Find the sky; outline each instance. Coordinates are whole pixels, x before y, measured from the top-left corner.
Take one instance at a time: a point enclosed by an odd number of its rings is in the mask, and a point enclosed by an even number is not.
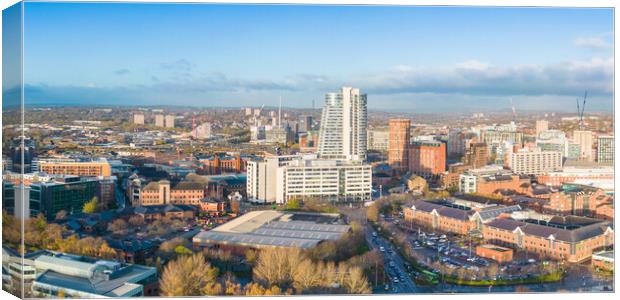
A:
[[[509,109],[511,99],[518,110],[541,110],[574,111],[576,99],[588,91],[588,111],[611,111],[613,106],[613,11],[609,9],[365,6],[249,5],[101,3],[62,3],[26,2],[24,12],[24,79],[26,104],[52,103],[122,105],[276,106],[281,95],[285,107],[322,107],[325,93],[336,91],[343,85],[358,87],[368,95],[368,106],[372,109],[419,112]]]

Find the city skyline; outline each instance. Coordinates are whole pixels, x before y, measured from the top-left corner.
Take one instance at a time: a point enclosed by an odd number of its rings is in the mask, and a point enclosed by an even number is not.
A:
[[[582,97],[584,90],[589,92],[588,111],[610,111],[613,106],[613,62],[612,9],[376,6],[155,4],[45,3],[26,3],[24,53],[25,101],[30,104],[110,104],[161,105],[170,104],[211,107],[224,106],[276,106],[280,95],[285,105],[303,108],[321,107],[325,93],[341,86],[357,86],[369,95],[369,109],[423,112],[478,110],[492,106],[509,109],[511,97],[517,109],[573,111],[575,98]],[[520,22],[525,15],[527,23]]]

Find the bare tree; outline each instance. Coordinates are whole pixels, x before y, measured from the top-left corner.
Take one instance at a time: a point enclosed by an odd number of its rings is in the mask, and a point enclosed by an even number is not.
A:
[[[207,262],[202,254],[195,254],[181,256],[175,260],[168,263],[165,268],[160,281],[161,295],[166,296],[200,296],[204,294],[205,287],[215,284],[218,272],[217,268],[211,267],[210,263]]]

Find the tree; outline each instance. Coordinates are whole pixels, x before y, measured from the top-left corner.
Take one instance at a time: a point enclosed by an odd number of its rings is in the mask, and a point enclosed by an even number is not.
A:
[[[234,199],[230,200],[231,211],[234,213],[239,213],[240,209],[240,202],[237,200]]]
[[[99,257],[101,257],[105,259],[111,259],[116,258],[116,251],[107,244],[107,242],[104,242],[99,248]]]
[[[299,210],[301,206],[299,200],[295,198],[291,198],[293,199],[288,200],[286,204],[287,209],[290,210]]]
[[[376,222],[378,221],[379,211],[379,207],[378,209],[379,203],[375,202],[367,208],[367,219],[372,222]]]
[[[99,201],[97,196],[94,196],[91,200],[85,203],[82,210],[84,213],[88,213],[88,214],[96,212],[98,207]]]
[[[122,235],[127,234],[128,224],[125,220],[119,218],[119,219],[114,220],[113,222],[108,225],[108,230],[114,233],[114,234],[118,234]]]
[[[256,263],[253,269],[253,276],[256,281],[266,286],[270,286],[274,285],[281,286],[288,286],[292,281],[292,274],[295,267],[303,258],[299,249],[295,248],[288,249],[278,248],[271,249],[265,249],[261,250]]]
[[[344,286],[349,294],[366,294],[371,293],[371,290],[362,269],[358,267],[351,267],[348,271],[348,275],[345,280]]]
[[[161,295],[166,296],[199,296],[204,295],[205,287],[213,287],[217,279],[218,269],[213,267],[205,259],[204,255],[199,253],[192,255],[183,255],[167,264],[160,280]]]
[[[128,223],[133,226],[137,226],[135,227],[141,226],[145,224],[144,219],[142,216],[138,215],[134,215],[129,218]]]
[[[178,245],[180,246],[175,247],[175,253],[177,253],[179,255],[192,255],[194,252],[186,247],[182,245]]]

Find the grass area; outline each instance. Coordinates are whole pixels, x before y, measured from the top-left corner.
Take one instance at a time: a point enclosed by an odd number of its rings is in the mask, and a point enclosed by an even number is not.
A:
[[[460,279],[453,276],[444,276],[445,282],[459,285],[476,286],[501,286],[510,285],[531,284],[535,284],[557,282],[561,280],[563,276],[563,272],[561,271],[543,275],[520,279],[506,280],[508,279],[486,280],[474,280]]]

